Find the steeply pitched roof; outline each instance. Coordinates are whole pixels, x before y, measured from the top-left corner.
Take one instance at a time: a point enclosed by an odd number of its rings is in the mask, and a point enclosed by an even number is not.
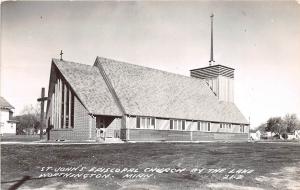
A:
[[[53,62],[70,85],[74,90],[76,94],[87,109],[91,113],[98,115],[110,115],[121,116],[122,114],[114,101],[114,100],[98,68],[93,66],[87,65],[66,61],[62,61],[57,59],[53,59]]]
[[[167,118],[172,118],[196,120],[201,120],[221,122],[242,123],[248,123],[237,107],[232,103],[222,102],[216,97],[203,80],[171,73],[159,70],[121,62],[105,58],[97,57],[95,64],[99,69],[103,69],[127,114],[131,115],[148,116]]]
[[[1,96],[0,97],[0,108],[10,109],[14,109],[14,107],[5,99]]]
[[[72,62],[53,59],[53,63],[58,69],[71,86],[80,100],[90,113],[97,115],[110,115],[121,116],[123,111],[127,114],[132,115],[182,119],[211,121],[237,123],[248,123],[235,104],[226,102],[219,101],[203,80],[171,73],[155,69],[140,66],[105,58],[97,57],[95,64],[91,66]]]

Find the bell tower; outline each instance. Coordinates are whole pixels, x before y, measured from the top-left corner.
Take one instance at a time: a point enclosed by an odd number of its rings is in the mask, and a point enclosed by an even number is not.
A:
[[[210,16],[211,20],[211,39],[210,58],[209,65],[210,66],[201,68],[190,70],[190,73],[191,77],[199,78],[200,79],[205,80],[207,84],[217,97],[218,97],[219,101],[234,102],[234,69],[229,67],[218,64],[216,66],[215,63],[213,51],[213,22],[214,16],[213,14]]]

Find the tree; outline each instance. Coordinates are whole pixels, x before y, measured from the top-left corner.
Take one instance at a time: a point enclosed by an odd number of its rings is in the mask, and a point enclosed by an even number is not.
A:
[[[16,116],[16,118],[19,122],[17,125],[17,134],[24,134],[26,130],[27,131],[34,130],[32,131],[37,132],[39,126],[40,120],[39,122],[40,116],[39,109],[39,105],[37,104],[36,106],[30,105],[26,105],[23,109],[20,116]]]
[[[284,118],[284,125],[286,126],[288,134],[289,133],[293,133],[296,131],[294,130],[300,129],[300,123],[296,115],[297,114],[286,114]]]
[[[256,130],[260,131],[261,132],[266,132],[267,125],[268,124],[264,123],[260,125],[259,125]]]
[[[266,131],[268,131],[280,136],[281,134],[286,133],[287,128],[286,127],[286,126],[281,118],[282,117],[273,117],[268,119],[267,124]]]

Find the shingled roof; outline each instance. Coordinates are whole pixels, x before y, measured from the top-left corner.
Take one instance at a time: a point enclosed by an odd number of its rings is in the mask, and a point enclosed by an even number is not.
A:
[[[14,109],[14,107],[5,99],[1,96],[0,97],[0,108],[4,109],[2,108],[7,109]]]
[[[122,111],[126,114],[131,115],[193,120],[200,120],[220,122],[241,123],[248,123],[246,119],[235,105],[236,104],[219,101],[203,80],[136,65],[105,58],[97,57],[94,66],[85,65],[81,64],[53,59],[53,62],[73,88],[75,92],[90,113],[97,115],[114,115],[118,116],[122,115]]]
[[[173,118],[195,120],[200,120],[237,123],[248,123],[246,119],[235,105],[236,104],[219,101],[218,99],[203,80],[163,71],[131,64],[110,59],[97,57],[95,64],[99,69],[103,69],[108,78],[120,101],[125,110],[126,114],[144,116],[149,116],[165,118]]]
[[[123,116],[116,104],[105,82],[102,77],[98,68],[88,65],[56,59],[53,59],[53,62],[70,85],[73,89],[80,100],[90,113],[97,115],[106,115]]]

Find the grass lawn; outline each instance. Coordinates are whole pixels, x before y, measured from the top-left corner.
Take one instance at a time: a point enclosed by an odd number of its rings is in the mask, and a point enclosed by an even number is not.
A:
[[[74,145],[49,145],[45,144],[37,145],[1,145],[1,181],[2,189],[6,189],[27,174],[33,178],[21,185],[19,189],[32,189],[36,188],[47,189],[160,189],[258,189],[300,189],[300,143],[201,143],[197,144],[177,143],[142,143],[140,144],[112,144],[108,145],[98,144]],[[89,177],[77,177],[73,175],[82,173]],[[163,172],[159,170],[154,171],[155,168],[166,168]],[[105,173],[104,170],[108,168],[116,168]],[[65,171],[72,166],[74,171]],[[57,172],[61,177],[53,175]],[[93,167],[99,168],[97,172]],[[130,172],[129,168],[133,168]]]

